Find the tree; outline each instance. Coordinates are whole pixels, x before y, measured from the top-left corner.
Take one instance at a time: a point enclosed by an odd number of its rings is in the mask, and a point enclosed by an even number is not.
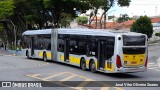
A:
[[[60,18],[61,20],[60,16],[61,18],[61,13],[71,14],[73,17],[77,17],[76,16],[74,8],[75,9],[78,11],[84,12],[85,11],[89,9],[88,5],[87,0],[42,0],[44,1],[44,5],[48,12],[50,12],[50,14],[52,18],[52,20],[55,26],[53,27],[57,28],[60,27],[60,20],[61,22]]]
[[[15,6],[14,5],[14,1],[12,0],[1,0],[0,3],[0,18],[1,28],[3,24],[3,30],[0,31],[0,35],[1,33],[0,37],[3,39],[5,35],[6,42],[9,42],[9,44],[14,41],[13,38],[13,32],[14,34],[13,25],[11,24],[6,23],[9,22],[9,23],[11,22],[5,19],[10,19],[10,16],[11,18],[14,14],[14,10]]]
[[[124,14],[116,20],[118,21],[116,22],[120,23],[126,21],[131,20],[131,18],[128,18],[130,17],[126,14]]]
[[[96,27],[97,25],[97,19],[96,14],[97,16],[97,10],[100,8],[104,9],[104,13],[103,16],[106,16],[106,13],[114,3],[117,0],[0,0],[0,22],[3,26],[4,27],[4,31],[3,34],[7,36],[7,42],[8,40],[10,44],[11,43],[14,41],[13,35],[14,37],[13,26],[10,21],[7,21],[7,19],[13,21],[13,22],[16,27],[16,34],[18,39],[20,39],[22,32],[23,32],[29,29],[33,29],[52,28],[59,28],[60,26],[67,27],[68,27],[71,18],[76,18],[76,11],[83,13],[87,12],[86,11],[86,10],[93,9],[93,14],[89,16],[94,16],[96,19]],[[130,1],[131,0],[118,0],[118,4],[121,6],[128,6]],[[53,25],[51,28],[48,24]],[[68,18],[67,20],[64,18],[65,16]],[[90,18],[93,19],[95,18]]]
[[[0,19],[5,19],[13,15],[14,13],[14,8],[15,8],[13,0],[3,0],[1,1],[0,2]]]
[[[142,33],[146,34],[148,37],[149,38],[151,38],[153,33],[153,26],[151,22],[151,19],[149,17],[145,16],[142,16],[134,22],[131,28],[131,31],[135,32]]]
[[[78,16],[76,20],[78,24],[87,24],[88,20],[88,18],[84,16],[80,16],[79,18]]]
[[[60,22],[61,27],[66,27],[64,28],[69,27],[70,27],[70,22],[71,22],[73,18],[71,14],[63,13],[61,13],[60,19],[61,17]]]
[[[117,1],[117,4],[121,7],[125,6],[129,6],[131,1],[131,0],[83,0],[86,1],[88,4],[89,2],[90,9],[93,9],[93,12],[90,14],[89,25],[91,25],[91,23],[94,19],[95,17],[96,19],[96,28],[97,26],[97,10],[100,8],[104,10],[103,14],[101,15],[100,22],[100,28],[102,28],[102,21],[105,21],[103,22],[104,24],[104,28],[106,28],[106,15],[108,10],[113,6],[114,6],[115,2]],[[92,17],[94,18],[91,18]]]

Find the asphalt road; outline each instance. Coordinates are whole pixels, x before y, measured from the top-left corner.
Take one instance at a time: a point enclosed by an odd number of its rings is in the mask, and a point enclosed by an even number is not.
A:
[[[25,89],[30,90],[52,90],[50,89],[57,90],[69,90],[73,89],[86,90],[151,90],[149,89],[155,90],[160,89],[159,87],[110,87],[104,87],[105,83],[106,82],[99,82],[102,81],[160,81],[160,68],[158,59],[160,58],[160,44],[155,45],[149,46],[149,57],[148,70],[145,72],[134,73],[120,74],[106,74],[98,72],[96,73],[92,73],[89,71],[82,71],[80,68],[73,66],[63,64],[54,62],[44,62],[40,60],[34,59],[29,60],[25,58],[27,57],[21,56],[0,56],[0,81],[61,81],[59,82],[49,82],[52,84],[61,86],[63,87],[57,87],[29,88],[23,88],[25,90]],[[89,83],[85,81],[94,81],[95,85],[99,84],[103,85],[100,87],[84,87]],[[13,90],[22,89],[22,88],[0,88],[0,90]],[[63,81],[75,81],[75,82],[71,82],[72,85],[67,85],[69,84]],[[78,87],[70,87],[74,85]],[[78,81],[80,81],[81,82],[76,82]]]

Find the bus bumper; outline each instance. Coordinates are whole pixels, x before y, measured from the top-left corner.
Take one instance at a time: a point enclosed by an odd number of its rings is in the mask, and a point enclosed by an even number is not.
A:
[[[122,67],[117,69],[118,72],[143,72],[147,70],[148,69],[144,66],[140,67]]]

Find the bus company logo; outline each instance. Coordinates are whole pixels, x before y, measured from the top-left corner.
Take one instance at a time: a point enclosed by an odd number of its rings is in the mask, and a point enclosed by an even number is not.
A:
[[[11,82],[2,82],[2,87],[11,87]]]

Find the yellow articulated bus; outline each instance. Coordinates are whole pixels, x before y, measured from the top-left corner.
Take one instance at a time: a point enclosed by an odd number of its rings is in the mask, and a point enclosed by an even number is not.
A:
[[[68,64],[74,65],[82,68],[82,70],[90,69],[92,73],[98,71],[108,73],[113,73],[138,72],[142,72],[147,70],[148,54],[147,40],[147,36],[144,34],[131,32],[109,31],[104,30],[82,29],[45,29],[41,30],[31,30],[25,31],[22,35],[22,45],[23,51],[27,57],[28,58],[37,58],[42,59],[45,61],[51,60]]]

